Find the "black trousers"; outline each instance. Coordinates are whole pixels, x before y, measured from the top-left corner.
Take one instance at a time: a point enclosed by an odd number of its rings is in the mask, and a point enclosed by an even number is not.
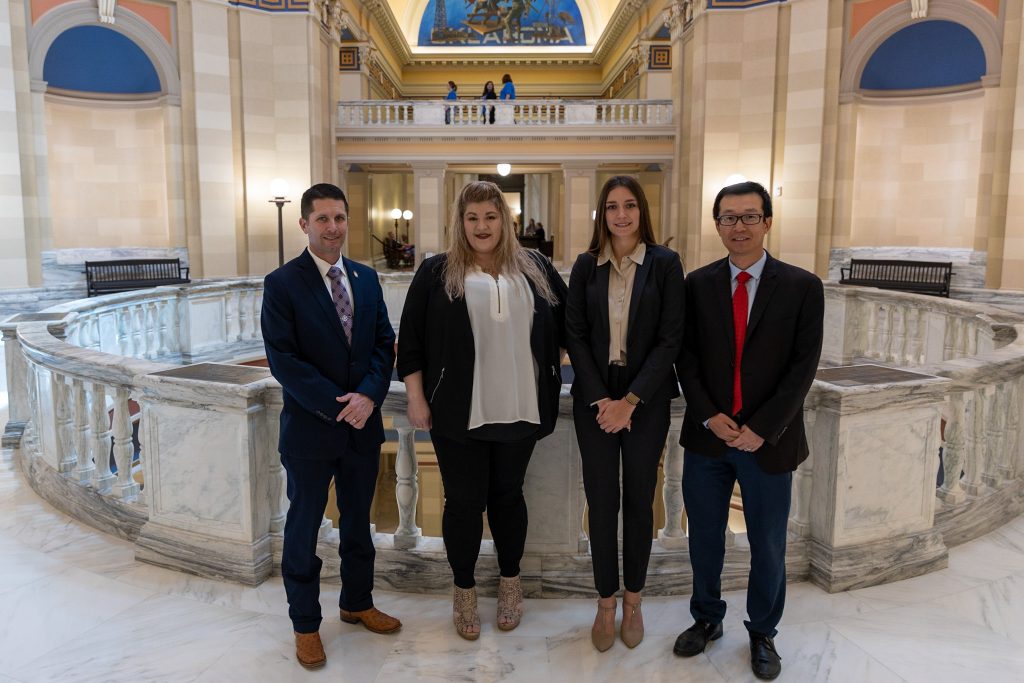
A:
[[[631,430],[612,434],[603,432],[596,421],[597,409],[579,400],[574,400],[574,421],[581,454],[584,486],[588,504],[589,535],[596,590],[602,598],[614,595],[620,588],[617,538],[620,490],[623,524],[622,565],[624,587],[631,592],[641,592],[645,585],[653,534],[653,508],[658,466],[666,441],[670,420],[668,399],[641,405],[633,413]],[[611,398],[618,399],[628,392],[628,383],[625,369],[612,365],[609,379]]]
[[[374,493],[379,465],[380,451],[378,447],[367,453],[347,452],[334,459],[304,459],[280,455],[287,474],[287,493],[290,504],[285,523],[281,570],[294,629],[298,633],[317,632],[322,619],[319,598],[319,581],[322,561],[316,554],[316,545],[327,502],[330,482],[333,476],[340,515],[339,525],[342,586],[339,599],[339,608],[350,611],[361,611],[373,606],[372,596],[375,550],[370,531],[369,513]]]
[[[487,512],[488,521],[497,554],[500,575],[506,577],[518,576],[527,533],[528,517],[523,491],[525,475],[536,441],[532,439],[509,443],[471,439],[458,441],[433,433],[431,437],[437,458],[444,488],[445,501],[442,520],[442,532],[448,560],[453,572],[455,586],[468,589],[475,586],[475,567],[479,554],[483,531],[483,512]]]

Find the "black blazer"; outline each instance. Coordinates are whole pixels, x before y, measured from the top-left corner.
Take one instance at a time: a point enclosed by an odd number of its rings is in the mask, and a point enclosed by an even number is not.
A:
[[[423,389],[431,409],[432,432],[454,439],[465,439],[469,424],[475,359],[475,344],[465,297],[450,301],[444,289],[442,273],[448,254],[439,254],[424,261],[417,271],[407,293],[399,330],[397,370],[400,379],[419,371],[423,373]],[[565,283],[546,258],[538,254],[533,256],[546,274],[559,303],[553,306],[540,296],[532,283],[526,278],[534,295],[534,312],[531,335],[531,349],[539,370],[538,391],[538,407],[541,421],[537,439],[550,434],[554,429],[558,414],[559,395],[562,383],[560,368],[560,349],[565,347],[564,320]]]
[[[351,346],[346,338],[333,302],[321,275],[308,251],[301,254],[265,277],[261,321],[262,335],[271,372],[283,387],[283,407],[280,419],[279,451],[289,457],[326,459],[339,456],[350,444],[359,452],[370,452],[385,440],[380,409],[389,389],[394,356],[394,333],[389,320],[377,274],[373,269],[345,258],[344,263],[355,303]],[[350,392],[357,392],[369,396],[377,406],[361,430],[335,420],[344,407],[335,398]]]
[[[679,353],[683,331],[685,282],[681,262],[677,253],[664,246],[648,245],[643,264],[636,269],[630,301],[626,351],[631,392],[647,403],[661,399],[670,400],[680,394],[672,365]],[[598,257],[585,251],[577,259],[571,272],[566,317],[568,350],[575,374],[572,393],[575,398],[589,404],[609,396],[608,381],[610,330],[608,303],[610,263],[597,267]]]
[[[809,455],[803,420],[803,401],[814,379],[822,346],[824,305],[823,285],[817,276],[768,256],[752,306],[744,344],[741,377],[743,405],[740,421],[766,440],[755,454],[759,466],[769,474],[791,472]],[[707,456],[722,455],[728,447],[702,423],[718,413],[730,414],[733,396],[733,371],[735,350],[730,270],[727,257],[692,272],[688,278],[687,301],[689,320],[677,368],[687,405],[679,444]]]

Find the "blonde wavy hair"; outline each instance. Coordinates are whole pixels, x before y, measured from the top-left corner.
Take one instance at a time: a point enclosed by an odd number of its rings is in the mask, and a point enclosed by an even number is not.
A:
[[[475,254],[466,236],[463,219],[468,205],[472,203],[491,202],[499,212],[501,230],[494,254],[496,270],[507,277],[522,274],[532,283],[538,294],[550,304],[557,304],[558,300],[537,257],[532,256],[527,249],[521,247],[514,232],[511,212],[500,189],[496,184],[486,181],[469,182],[462,190],[450,220],[452,235],[442,276],[446,293],[451,301],[464,296],[466,275],[477,266]]]

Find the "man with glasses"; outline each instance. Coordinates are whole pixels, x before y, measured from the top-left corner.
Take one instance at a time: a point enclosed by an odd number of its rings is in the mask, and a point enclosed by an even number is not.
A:
[[[735,483],[739,482],[751,558],[746,607],[752,671],[759,678],[770,681],[781,673],[781,660],[772,641],[783,612],[786,587],[785,557],[792,473],[809,453],[803,425],[803,402],[814,378],[822,345],[824,302],[822,281],[813,274],[775,259],[764,248],[764,240],[772,226],[771,198],[763,186],[753,181],[723,187],[715,199],[712,217],[729,256],[694,271],[687,277],[686,328],[677,370],[687,406],[679,443],[685,447],[683,485],[694,586],[689,608],[695,623],[677,638],[673,652],[686,658],[698,654],[722,635],[726,604],[720,597],[730,503]]]

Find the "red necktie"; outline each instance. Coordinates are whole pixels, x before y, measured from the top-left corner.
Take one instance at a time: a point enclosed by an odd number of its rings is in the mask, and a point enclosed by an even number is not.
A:
[[[737,285],[732,299],[733,309],[733,318],[735,334],[735,350],[733,388],[733,399],[732,416],[737,415],[743,407],[741,382],[741,363],[747,324],[748,308],[748,295],[746,284],[752,277],[748,272],[742,271],[736,275]]]

